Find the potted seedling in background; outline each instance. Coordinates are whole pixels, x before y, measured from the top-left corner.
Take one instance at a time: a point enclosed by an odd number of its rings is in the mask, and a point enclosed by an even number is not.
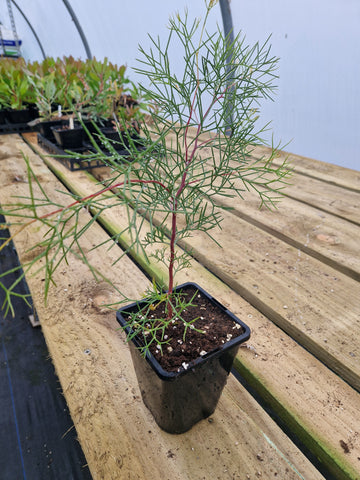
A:
[[[82,126],[77,120],[82,115],[84,107],[89,100],[88,95],[82,80],[84,77],[87,66],[87,63],[69,56],[62,59],[57,62],[57,74],[62,80],[63,87],[60,91],[58,97],[59,103],[62,112],[66,115],[67,121],[51,128],[57,144],[64,149],[74,149],[81,148],[83,143],[84,133]]]
[[[134,84],[125,75],[126,67],[112,64],[105,59],[103,63],[94,61],[87,73],[85,81],[91,94],[91,98],[86,107],[86,111],[87,115],[85,124],[87,128],[94,137],[95,142],[108,151],[111,144],[110,151],[114,148],[120,150],[124,148],[124,140],[126,140],[123,130],[130,130],[132,136],[138,136],[140,130],[139,125],[143,118],[142,109],[144,106],[139,104],[139,94]]]
[[[69,107],[66,109],[68,121],[51,128],[56,141],[63,149],[75,149],[83,147],[83,141],[85,134],[84,130],[81,124],[77,119],[82,117],[82,106],[86,104],[87,96],[87,92],[85,91],[80,83],[74,80],[67,88],[65,95],[68,99]]]
[[[259,194],[260,203],[272,206],[280,194],[289,173],[286,163],[273,165],[277,150],[273,147],[268,158],[257,160],[250,155],[254,146],[264,143],[262,139],[264,128],[258,125],[258,102],[271,96],[278,60],[272,56],[268,44],[249,47],[239,34],[232,43],[219,31],[213,34],[207,33],[205,25],[215,1],[207,3],[204,21],[190,21],[187,15],[171,17],[169,38],[164,44],[150,36],[152,44],[148,52],[140,48],[142,56],[136,72],[145,79],[139,90],[155,105],[141,131],[142,149],[138,149],[128,133],[127,150],[130,161],[116,162],[116,158],[102,157],[112,168],[112,181],[104,183],[104,188],[83,199],[76,198],[72,204],[54,209],[54,213],[27,219],[22,229],[34,222],[45,222],[49,230],[41,245],[45,252],[39,255],[50,268],[45,268],[45,292],[51,283],[53,267],[68,255],[86,228],[72,228],[68,221],[77,216],[84,205],[98,215],[110,206],[102,201],[102,194],[115,205],[123,205],[128,214],[128,227],[110,240],[122,244],[124,236],[133,239],[126,247],[126,252],[135,252],[147,258],[151,273],[151,262],[166,264],[167,277],[155,279],[144,297],[118,310],[117,317],[128,338],[143,399],[161,428],[173,433],[182,433],[214,411],[239,346],[250,334],[248,327],[195,284],[177,285],[176,277],[180,270],[189,268],[190,253],[180,248],[184,239],[203,231],[211,238],[211,230],[220,227],[223,209],[218,199],[222,196],[241,197],[244,191],[253,190]],[[178,58],[184,59],[180,75],[173,68],[173,63],[178,64]],[[171,60],[170,49],[174,42],[176,49],[176,59]],[[7,288],[7,309],[11,308],[11,291]],[[234,121],[229,126],[228,111],[232,109]],[[11,211],[3,211],[4,215],[11,216]],[[179,44],[184,51],[179,56]],[[131,299],[124,299],[122,303],[129,303]],[[33,197],[30,205],[37,204]],[[226,135],[231,126],[231,135]]]
[[[33,107],[36,100],[35,93],[31,84],[28,76],[25,72],[26,62],[22,59],[7,59],[7,61],[2,60],[0,87],[0,94],[2,107],[8,110],[7,113],[7,117],[11,124],[23,124],[31,121],[34,117],[34,111]]]
[[[143,111],[138,101],[130,94],[124,93],[123,88],[119,88],[121,93],[114,96],[113,99],[112,115],[104,127],[100,128],[101,135],[97,138],[104,146],[109,151],[109,144],[111,145],[110,150],[124,150],[128,145],[128,138],[130,137],[135,144],[140,145],[136,142],[139,140],[140,131],[140,127],[144,120]]]
[[[99,61],[94,58],[81,62],[70,57],[63,60],[64,64],[60,69],[66,77],[62,98],[63,109],[69,117],[69,124],[55,129],[54,133],[58,143],[64,148],[72,148],[81,147],[84,139],[88,141],[86,133],[95,134],[96,141],[106,126],[113,127],[114,119],[114,103],[119,91],[123,92],[126,85],[131,83],[125,76],[126,66],[118,66],[109,62],[106,57],[103,61]],[[78,144],[72,143],[78,134]],[[70,135],[71,144],[67,141]],[[87,132],[82,129],[85,125]]]
[[[94,59],[87,61],[88,67],[85,72],[82,82],[89,93],[89,99],[84,108],[85,112],[84,119],[95,123],[99,128],[105,126],[113,120],[113,102],[117,91],[129,82],[125,75],[126,67],[123,65],[119,67],[105,59],[101,62]]]
[[[51,127],[62,125],[62,112],[57,107],[62,94],[63,87],[57,79],[57,73],[55,68],[51,71],[44,73],[43,69],[39,70],[29,75],[29,80],[32,84],[36,95],[36,105],[38,109],[39,117],[37,121],[35,119],[38,131],[46,138],[54,142],[54,138]]]

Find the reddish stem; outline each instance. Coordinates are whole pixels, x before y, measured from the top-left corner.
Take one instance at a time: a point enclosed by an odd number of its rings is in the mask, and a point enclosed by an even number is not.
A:
[[[124,185],[127,182],[120,182],[114,185],[111,185],[95,193],[82,198],[66,206],[37,218],[39,219],[43,219],[61,212],[70,208],[78,204],[83,203],[86,201],[96,197],[112,189],[117,188]],[[158,181],[154,180],[129,180],[131,184],[135,183],[146,184],[152,183],[153,184],[157,184],[168,191],[168,189],[165,185]],[[35,218],[31,223],[36,220]]]
[[[194,108],[199,84],[197,83],[190,109],[189,117],[185,129],[184,137],[185,151],[185,161],[186,167],[182,176],[181,182],[174,198],[172,198],[172,218],[171,227],[170,250],[170,255],[168,271],[168,276],[169,280],[168,287],[168,318],[171,318],[173,314],[173,310],[171,304],[170,299],[174,286],[174,273],[175,251],[176,240],[177,218],[178,199],[183,190],[191,183],[195,183],[197,181],[186,183],[186,180],[189,167],[195,156],[195,154],[198,148],[212,141],[212,139],[204,141],[199,144],[198,142],[202,124],[198,123],[195,141],[190,156],[189,155],[189,148],[187,140],[188,132],[191,120],[193,117],[195,110]],[[225,95],[223,93],[212,101],[203,118],[203,120],[207,117],[213,105],[221,99]]]
[[[174,271],[175,250],[176,230],[177,215],[174,211],[172,214],[172,221],[170,245],[170,251],[169,272],[169,278],[168,291],[169,295],[171,295],[173,290],[174,284],[174,274],[173,269]],[[175,204],[174,208],[176,208],[177,201],[175,201]]]
[[[117,188],[125,184],[127,182],[120,182],[114,185],[111,185],[95,193],[82,198],[66,206],[53,211],[35,218],[26,223],[22,225],[20,229],[11,236],[1,245],[0,250],[1,250],[19,233],[25,228],[38,220],[45,219],[62,212],[76,205],[96,197],[112,189]],[[159,185],[166,190],[169,191],[167,187],[162,183],[158,181],[154,180],[130,180],[129,184],[130,183],[150,184],[150,183]]]

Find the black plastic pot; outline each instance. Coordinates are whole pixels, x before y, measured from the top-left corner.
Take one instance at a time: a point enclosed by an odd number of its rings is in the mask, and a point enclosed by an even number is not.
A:
[[[125,149],[124,148],[124,144],[127,145],[127,140],[126,135],[121,132],[119,132],[116,128],[110,127],[102,127],[104,128],[100,128],[101,133],[103,134],[110,143],[114,149],[119,150]],[[104,147],[102,139],[98,136],[96,140],[97,143],[102,147]]]
[[[84,129],[80,126],[76,126],[72,129],[66,128],[60,126],[56,127],[50,127],[53,133],[56,141],[58,145],[59,145],[64,149],[74,149],[81,148],[83,144],[84,133]]]
[[[119,151],[124,149],[129,146],[128,134],[124,132],[120,132],[119,133],[117,129],[105,127],[107,128],[101,128],[102,134],[109,140],[114,149]],[[136,146],[140,146],[140,137],[138,133],[134,130],[135,131],[131,131],[130,136]],[[100,137],[97,137],[96,141],[100,146],[104,147]]]
[[[24,109],[18,110],[9,109],[7,113],[7,118],[10,123],[17,124],[27,123],[34,119],[31,111],[28,107]]]
[[[105,128],[109,128],[113,126],[113,123],[111,119],[103,119],[91,120],[87,119],[85,120],[83,119],[84,124],[91,134],[98,134],[100,129]]]
[[[33,103],[28,103],[27,102],[26,107],[29,111],[29,112],[31,119],[32,120],[37,119],[39,116],[39,111],[37,105]]]
[[[48,140],[55,141],[54,135],[52,129],[52,127],[58,127],[67,123],[66,121],[62,120],[58,119],[60,120],[56,120],[42,121],[37,124],[37,128],[39,133]]]
[[[1,109],[0,112],[0,125],[2,125],[6,124],[7,112],[5,109]]]
[[[195,287],[206,298],[234,321],[242,326],[242,334],[192,362],[187,369],[183,369],[179,372],[166,372],[152,355],[148,353],[145,358],[141,356],[139,349],[140,345],[136,337],[129,343],[134,366],[144,404],[151,412],[158,425],[164,430],[170,433],[182,433],[188,430],[199,421],[209,416],[214,412],[230,371],[239,346],[250,337],[250,328],[229,311],[215,299],[197,285],[193,283],[187,283],[176,287],[177,291]],[[127,333],[129,331],[126,327],[126,312],[135,311],[141,309],[145,302],[141,301],[119,309],[117,315],[117,320]]]

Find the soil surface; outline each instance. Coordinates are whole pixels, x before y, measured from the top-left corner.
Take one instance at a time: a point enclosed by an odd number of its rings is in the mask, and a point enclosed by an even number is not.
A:
[[[190,286],[181,292],[187,303],[193,298],[191,305],[181,313],[181,319],[171,321],[166,328],[157,334],[156,338],[162,342],[161,348],[158,343],[152,342],[149,349],[164,370],[171,372],[187,369],[195,360],[208,354],[243,333],[243,327],[231,319],[220,307],[213,303],[194,287]],[[164,319],[167,324],[165,308],[167,303],[163,302],[151,311],[150,319]],[[185,323],[191,323],[194,328],[187,328]]]

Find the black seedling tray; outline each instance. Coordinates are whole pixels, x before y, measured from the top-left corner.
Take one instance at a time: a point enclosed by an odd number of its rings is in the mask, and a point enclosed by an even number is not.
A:
[[[11,123],[6,120],[6,123],[2,124],[0,124],[0,134],[9,134],[18,133],[31,132],[36,130],[36,127],[32,126],[31,126],[27,123]]]
[[[64,150],[56,144],[39,133],[38,133],[37,137],[39,145],[70,170],[72,171],[83,170],[87,170],[107,166],[101,159],[96,156],[97,151],[90,142],[84,142],[83,147],[75,149]],[[127,150],[116,150],[118,155],[128,155]],[[111,156],[111,153],[105,150],[101,150],[108,156]],[[91,158],[82,158],[86,154],[92,155]],[[78,153],[79,157],[69,156],[74,153]]]

